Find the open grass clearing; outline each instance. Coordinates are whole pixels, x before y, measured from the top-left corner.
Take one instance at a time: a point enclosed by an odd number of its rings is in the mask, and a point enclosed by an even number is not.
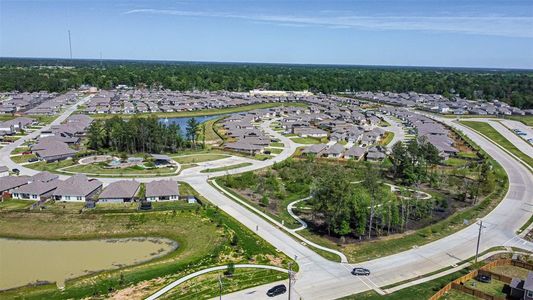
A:
[[[469,127],[481,133],[489,138],[493,141],[501,146],[519,158],[531,167],[533,167],[533,158],[519,150],[518,148],[503,136],[489,124],[481,122],[469,121],[461,121],[460,123]]]
[[[10,157],[12,161],[13,161],[16,163],[23,163],[28,162],[29,159],[35,159],[38,157],[34,154],[23,154],[25,155],[20,155],[12,156]]]
[[[198,155],[174,156],[173,160],[181,164],[197,163],[222,159],[230,157],[229,155],[221,154],[200,154]]]
[[[17,210],[29,208],[35,201],[26,200],[10,199],[5,199],[2,201],[0,201],[0,211],[3,210]]]
[[[284,144],[280,142],[273,142],[268,146],[273,147],[284,147]]]
[[[318,144],[322,143],[321,139],[310,137],[295,137],[290,139],[295,143],[304,144]],[[325,142],[327,142],[326,140]]]
[[[283,149],[275,148],[266,148],[263,150],[270,152],[272,154],[279,154],[283,152]]]
[[[171,167],[155,168],[147,169],[140,166],[136,166],[124,168],[112,168],[114,169],[106,168],[99,164],[88,164],[86,165],[76,165],[68,167],[61,169],[61,171],[66,172],[82,173],[87,174],[103,175],[124,176],[159,176],[170,175],[174,174],[177,169],[175,167]]]
[[[386,130],[385,135],[380,142],[381,145],[388,145],[393,139],[395,134],[393,132],[387,131]]]

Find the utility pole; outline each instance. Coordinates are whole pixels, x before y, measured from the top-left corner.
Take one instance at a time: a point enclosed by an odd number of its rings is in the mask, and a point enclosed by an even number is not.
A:
[[[218,277],[219,285],[219,299],[221,300],[222,298],[222,281],[220,273]]]
[[[69,46],[70,60],[72,60],[72,53],[71,38],[71,34],[70,30],[68,30],[68,34]]]
[[[482,229],[484,227],[481,219],[478,224],[479,226],[478,236],[477,241],[476,252],[475,259],[475,263],[479,262],[478,261],[479,248],[481,235]]]
[[[288,265],[289,284],[288,295],[288,300],[291,300],[291,296],[293,281],[295,280],[294,273],[292,270],[292,263],[291,261]]]

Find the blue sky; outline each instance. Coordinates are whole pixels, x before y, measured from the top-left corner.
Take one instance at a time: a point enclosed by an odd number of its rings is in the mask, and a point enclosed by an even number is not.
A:
[[[102,52],[103,58],[168,60],[337,64],[423,66],[453,66],[519,68],[533,68],[533,0],[512,1],[470,0],[388,0],[323,0],[272,0],[268,1],[234,0],[128,1],[90,1],[76,0],[50,1],[0,0],[0,57],[69,57],[67,30],[71,29],[74,58],[98,58]]]

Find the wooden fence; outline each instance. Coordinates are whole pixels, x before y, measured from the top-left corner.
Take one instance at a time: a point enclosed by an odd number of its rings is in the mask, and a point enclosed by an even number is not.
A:
[[[463,283],[478,276],[478,274],[489,275],[494,279],[509,284],[513,278],[493,272],[489,270],[497,266],[510,265],[522,268],[529,270],[533,270],[533,264],[531,264],[517,260],[505,259],[500,259],[491,262],[483,266],[479,270],[475,270],[461,277],[456,279],[445,286],[431,297],[428,300],[436,300],[445,295],[452,288],[481,299],[492,300],[503,300],[506,298],[493,296],[472,288],[463,285]]]

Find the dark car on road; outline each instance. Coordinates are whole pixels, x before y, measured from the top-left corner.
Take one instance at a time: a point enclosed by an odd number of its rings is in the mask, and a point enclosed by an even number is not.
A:
[[[267,296],[272,297],[280,295],[285,293],[287,290],[286,286],[282,284],[283,285],[279,285],[275,286],[267,291]]]
[[[359,276],[366,276],[370,275],[370,270],[365,268],[357,267],[356,267],[350,272],[354,275]]]

